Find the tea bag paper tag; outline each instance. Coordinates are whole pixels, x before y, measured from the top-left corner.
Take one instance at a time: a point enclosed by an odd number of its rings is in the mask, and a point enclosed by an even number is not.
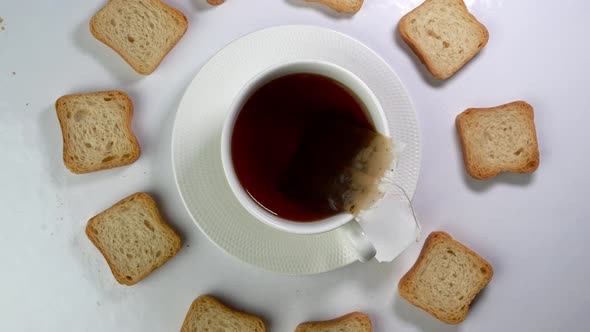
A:
[[[407,248],[418,240],[420,235],[420,225],[416,219],[410,202],[402,195],[399,193],[387,193],[377,205],[370,209],[362,212],[357,218],[366,236],[372,243],[376,250],[376,254],[375,259],[380,262],[391,262]]]

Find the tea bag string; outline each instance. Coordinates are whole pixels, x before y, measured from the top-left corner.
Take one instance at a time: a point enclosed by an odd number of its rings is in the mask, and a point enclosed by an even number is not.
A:
[[[416,215],[416,210],[414,210],[414,204],[412,204],[412,199],[411,201],[410,197],[404,188],[396,183],[392,181],[389,183],[394,186],[400,190],[404,195],[408,201],[408,203],[410,206],[410,211],[412,211],[412,216],[414,219],[415,224],[416,222],[416,228],[418,228],[418,231],[416,237],[416,242],[420,242],[420,235],[422,232],[422,226]]]

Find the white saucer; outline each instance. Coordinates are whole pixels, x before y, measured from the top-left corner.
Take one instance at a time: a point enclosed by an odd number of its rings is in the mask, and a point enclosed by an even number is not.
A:
[[[343,34],[323,28],[308,26],[281,26],[266,29],[249,34],[229,44],[208,61],[189,85],[181,102],[175,120],[172,141],[172,160],[175,179],[184,204],[197,225],[208,238],[225,252],[246,262],[268,270],[289,274],[313,274],[333,270],[359,260],[357,254],[348,239],[338,230],[318,235],[293,235],[273,229],[256,220],[240,205],[228,186],[222,169],[220,151],[220,138],[223,121],[237,93],[249,79],[274,64],[291,60],[322,60],[336,64],[352,72],[367,84],[378,98],[387,116],[392,137],[395,141],[405,143],[405,148],[399,160],[395,182],[402,186],[412,198],[417,184],[420,163],[419,136],[414,108],[406,91],[396,74],[377,54],[359,42]]]

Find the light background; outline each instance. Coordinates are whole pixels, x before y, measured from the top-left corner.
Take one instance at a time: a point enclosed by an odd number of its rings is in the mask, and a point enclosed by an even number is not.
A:
[[[190,29],[153,75],[145,77],[136,74],[119,56],[90,36],[87,20],[102,6],[102,1],[7,0],[0,4],[0,69],[0,331],[178,331],[190,302],[200,294],[211,293],[230,304],[265,316],[271,331],[292,331],[299,321],[331,318],[357,309],[370,314],[376,331],[585,331],[589,325],[590,231],[590,189],[588,143],[590,139],[590,76],[588,39],[590,2],[574,0],[554,1],[473,0],[465,2],[490,32],[490,41],[481,54],[450,80],[443,83],[432,81],[397,35],[396,26],[401,16],[420,2],[415,0],[367,0],[359,13],[352,18],[335,16],[330,11],[295,0],[231,0],[213,9],[201,0],[168,1],[187,15]],[[445,326],[397,296],[397,282],[417,257],[421,244],[413,246],[391,264],[357,264],[318,276],[294,277],[273,274],[245,264],[223,254],[199,232],[184,209],[174,186],[170,158],[170,139],[174,114],[185,88],[207,59],[230,41],[261,28],[286,24],[308,24],[322,26],[346,33],[371,47],[390,64],[406,85],[418,112],[422,143],[422,169],[414,204],[426,232],[444,229],[489,260],[495,269],[494,279],[478,299],[466,321],[460,326]],[[134,165],[87,175],[73,175],[63,167],[61,135],[53,104],[62,94],[120,88],[132,96],[136,109],[133,127],[142,146],[142,156]],[[175,258],[135,287],[118,286],[102,257],[83,234],[86,220],[136,190],[153,193],[167,219],[181,232],[186,244]],[[533,104],[541,155],[541,167],[532,175],[502,175],[485,183],[471,180],[465,176],[453,118],[465,108],[493,106],[520,99]]]

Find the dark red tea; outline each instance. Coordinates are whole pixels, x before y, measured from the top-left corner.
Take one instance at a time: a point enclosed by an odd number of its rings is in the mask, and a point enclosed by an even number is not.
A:
[[[324,175],[336,174],[343,163],[350,162],[341,158],[355,152],[354,147],[360,135],[351,135],[351,130],[357,132],[361,130],[374,133],[375,129],[363,106],[348,89],[332,79],[314,74],[301,73],[289,75],[272,80],[258,89],[247,99],[236,120],[231,140],[231,154],[236,174],[242,186],[256,202],[270,212],[280,217],[295,221],[313,221],[325,218],[341,212],[339,207],[328,201],[320,194],[325,183],[318,179]],[[323,150],[311,149],[312,153],[306,153],[306,146],[319,146]]]

